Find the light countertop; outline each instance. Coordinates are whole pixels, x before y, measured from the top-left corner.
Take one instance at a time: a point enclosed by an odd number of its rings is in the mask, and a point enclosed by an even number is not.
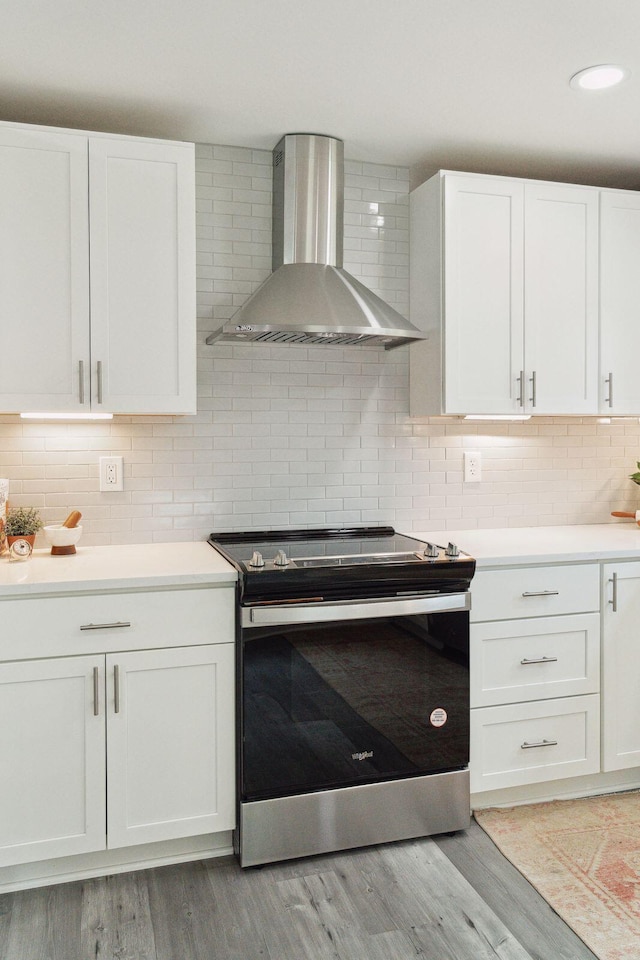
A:
[[[231,585],[237,580],[236,570],[205,541],[187,542],[102,546],[77,546],[77,554],[69,556],[51,556],[49,548],[36,549],[30,559],[23,561],[9,560],[7,554],[0,556],[0,600],[10,597],[75,592],[93,592],[101,590],[144,589],[172,587]]]
[[[640,559],[640,528],[634,520],[599,524],[477,530],[433,530],[426,528],[410,535],[422,540],[428,540],[445,546],[450,540],[476,559],[478,569],[513,564],[556,562],[578,562],[622,559]]]
[[[30,559],[22,562],[9,560],[6,554],[0,557],[0,600],[22,596],[77,592],[232,585],[237,579],[236,570],[205,541],[78,547],[76,555],[51,557],[49,548],[36,549]],[[640,559],[640,528],[634,521],[602,524],[473,530],[435,530],[426,528],[410,534],[416,538],[446,545],[450,539],[476,559],[478,570],[513,564],[576,562]]]

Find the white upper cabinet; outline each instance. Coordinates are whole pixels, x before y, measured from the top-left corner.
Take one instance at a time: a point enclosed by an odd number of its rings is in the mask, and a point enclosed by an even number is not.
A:
[[[601,303],[600,386],[601,412],[616,415],[638,415],[640,411],[640,380],[637,369],[637,359],[640,352],[640,194],[626,191],[601,191]]]
[[[525,377],[524,408],[530,414],[594,414],[598,412],[598,191],[592,188],[532,182],[525,185],[525,248],[524,321],[525,341],[523,367]]]
[[[88,161],[86,137],[23,127],[0,126],[0,330],[0,413],[30,410],[80,411],[81,377],[89,373],[89,228],[87,195]]]
[[[132,140],[93,138],[89,139],[90,201],[91,351],[93,371],[92,397],[109,412],[194,413],[196,408],[195,383],[195,178],[193,146],[185,143],[154,143]]]
[[[441,172],[411,194],[411,320],[428,334],[428,340],[411,346],[411,414],[588,414],[597,412],[598,315],[598,195],[593,189],[549,183]]]
[[[180,414],[196,412],[195,260],[195,181],[193,144],[114,137],[0,123],[0,231],[3,337],[0,349],[0,412],[42,411]]]

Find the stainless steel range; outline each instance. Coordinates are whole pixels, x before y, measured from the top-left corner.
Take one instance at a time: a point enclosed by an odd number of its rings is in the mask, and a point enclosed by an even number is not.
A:
[[[238,750],[239,804],[236,852],[245,866],[376,843],[462,829],[469,824],[469,588],[476,562],[451,543],[443,547],[400,535],[390,527],[211,534],[210,543],[238,569]]]

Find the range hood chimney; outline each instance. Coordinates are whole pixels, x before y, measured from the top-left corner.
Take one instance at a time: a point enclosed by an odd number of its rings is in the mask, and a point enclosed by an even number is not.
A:
[[[225,325],[209,336],[205,342],[249,342],[312,345],[382,345],[387,349],[424,338],[424,334],[356,279],[343,269],[344,166],[342,141],[331,137],[305,134],[291,134],[283,137],[273,151],[273,180],[272,273]]]

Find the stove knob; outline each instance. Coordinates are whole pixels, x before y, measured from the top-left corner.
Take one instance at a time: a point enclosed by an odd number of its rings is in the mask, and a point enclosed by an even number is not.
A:
[[[286,554],[284,550],[278,550],[274,559],[274,563],[276,566],[285,567],[289,564],[290,561]]]
[[[427,543],[423,555],[425,559],[436,559],[439,555],[439,547],[435,544],[431,543]]]
[[[255,568],[265,567],[265,562],[262,555],[259,551],[254,551],[250,561],[249,562],[249,566]]]
[[[445,554],[448,558],[453,559],[457,558],[460,553],[459,547],[450,541],[445,550]]]

